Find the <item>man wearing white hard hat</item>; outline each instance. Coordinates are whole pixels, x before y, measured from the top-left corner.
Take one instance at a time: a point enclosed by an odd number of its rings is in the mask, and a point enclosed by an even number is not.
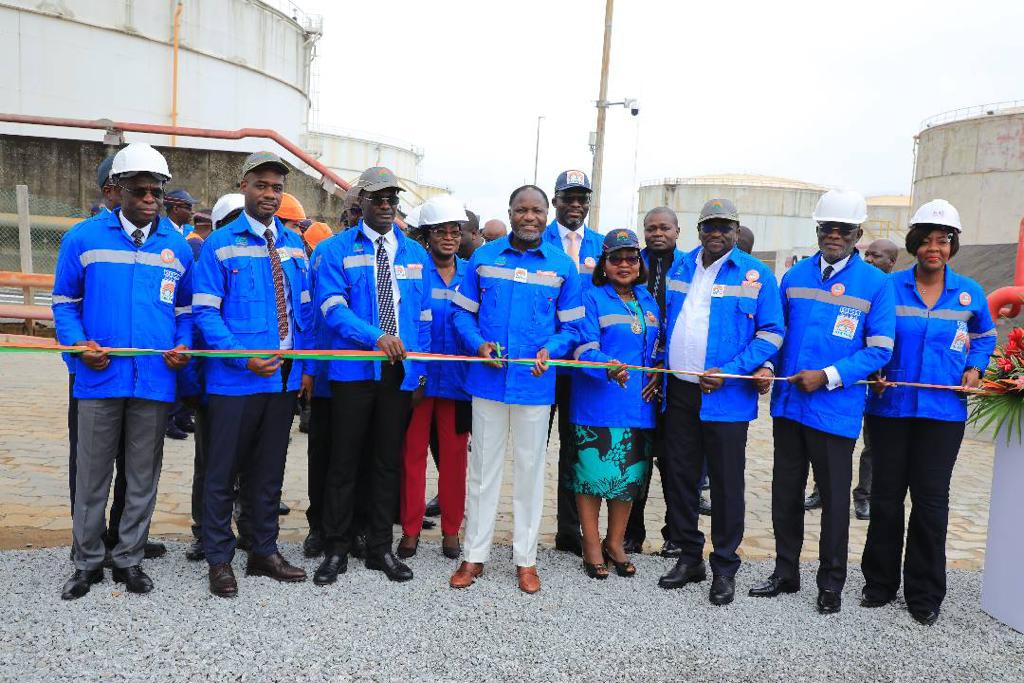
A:
[[[814,211],[819,253],[794,265],[782,278],[781,293],[787,330],[781,350],[770,363],[757,371],[760,390],[767,390],[773,370],[789,380],[774,383],[771,408],[775,443],[772,491],[772,517],[776,543],[776,564],[772,575],[749,591],[752,597],[771,597],[800,590],[799,562],[804,530],[804,494],[809,467],[813,467],[822,497],[817,610],[825,615],[841,610],[841,593],[846,580],[849,537],[849,513],[853,450],[861,428],[866,396],[864,387],[856,384],[881,368],[891,356],[894,343],[895,313],[892,287],[886,275],[863,261],[854,247],[863,234],[861,225],[867,218],[865,198],[855,191],[830,190],[821,197]]]
[[[861,565],[865,579],[862,607],[881,607],[894,600],[901,583],[908,612],[922,625],[932,625],[937,620],[946,591],[945,556],[950,480],[964,433],[967,414],[966,397],[956,392],[903,386],[872,385],[865,424],[875,450],[871,519]],[[891,276],[896,300],[896,337],[892,357],[880,375],[895,381],[973,388],[978,386],[996,344],[997,334],[982,287],[971,279],[954,271],[947,263],[958,251],[961,233],[960,215],[950,203],[938,198],[921,206],[912,218],[906,238],[906,250],[917,259],[915,266]],[[909,492],[911,507],[907,524],[905,502]]]
[[[148,593],[154,585],[140,567],[156,499],[167,413],[176,396],[177,371],[186,365],[188,358],[178,353],[192,343],[191,295],[192,251],[184,238],[159,216],[164,184],[171,177],[164,157],[147,144],[130,144],[118,152],[112,163],[110,175],[121,191],[121,206],[70,231],[62,242],[56,270],[52,304],[59,341],[93,349],[80,355],[73,392],[78,401],[78,434],[75,508],[73,518],[73,554],[76,571],[64,586],[62,598],[70,600],[84,596],[92,585],[103,580],[105,512],[115,458],[122,438],[125,444],[126,500],[113,553],[113,579],[135,593]],[[104,349],[114,347],[168,349],[162,356],[112,357]]]

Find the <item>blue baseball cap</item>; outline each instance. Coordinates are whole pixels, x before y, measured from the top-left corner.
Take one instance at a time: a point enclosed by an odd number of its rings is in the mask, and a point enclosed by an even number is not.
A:
[[[98,185],[101,190],[105,187],[110,180],[110,174],[113,161],[115,155],[110,155],[100,162],[97,168],[97,181]]]
[[[196,204],[196,201],[186,190],[182,189],[169,192],[165,195],[165,203],[169,202],[173,204],[185,204],[192,206]]]
[[[640,249],[640,245],[638,237],[633,231],[626,229],[614,229],[605,235],[603,243],[603,253],[607,254],[613,251],[628,248]]]
[[[561,173],[556,180],[555,189],[555,193],[570,189],[581,189],[588,192],[592,191],[591,181],[585,172],[578,170],[566,170]]]

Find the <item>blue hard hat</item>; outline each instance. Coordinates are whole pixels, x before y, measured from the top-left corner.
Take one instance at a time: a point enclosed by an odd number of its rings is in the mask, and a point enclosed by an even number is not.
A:
[[[102,190],[106,185],[110,179],[110,174],[113,161],[115,155],[110,155],[100,162],[97,168],[97,182],[100,189]]]

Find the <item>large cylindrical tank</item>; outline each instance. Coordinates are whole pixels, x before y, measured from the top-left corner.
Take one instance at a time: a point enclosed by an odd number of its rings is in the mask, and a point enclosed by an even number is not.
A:
[[[985,105],[949,112],[926,120],[917,136],[913,197],[913,208],[933,199],[944,198],[954,204],[959,211],[965,228],[961,244],[970,245],[1016,244],[1020,222],[1024,214],[1024,101],[999,105]]]
[[[787,252],[795,248],[810,247],[816,243],[815,225],[811,217],[815,204],[827,188],[814,184],[788,179],[754,175],[732,174],[658,180],[642,184],[639,191],[639,211],[637,224],[641,226],[645,213],[656,206],[667,206],[676,211],[681,229],[679,248],[692,249],[697,245],[696,223],[701,208],[706,201],[713,198],[728,198],[734,202],[740,214],[741,223],[752,229],[755,235],[755,252]]]
[[[163,124],[171,124],[175,85],[172,72],[175,2],[111,0],[7,0],[0,9],[0,110],[26,115]],[[224,129],[255,127],[276,129],[288,139],[299,142],[308,125],[310,76],[315,40],[320,30],[318,19],[296,14],[294,18],[259,0],[183,0],[180,18],[177,89],[177,125]],[[99,140],[103,132],[2,124],[0,133]],[[180,145],[212,149],[251,150],[273,144],[258,140],[220,141],[198,138],[179,139]],[[130,139],[165,145],[171,142],[164,136],[130,135]]]

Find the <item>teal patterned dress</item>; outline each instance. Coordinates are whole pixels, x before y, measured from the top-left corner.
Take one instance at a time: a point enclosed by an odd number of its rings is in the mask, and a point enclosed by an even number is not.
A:
[[[575,493],[589,495],[609,500],[633,501],[640,493],[651,464],[649,453],[650,447],[648,430],[625,427],[593,427],[575,424],[576,461],[574,465],[574,478],[572,489]]]

